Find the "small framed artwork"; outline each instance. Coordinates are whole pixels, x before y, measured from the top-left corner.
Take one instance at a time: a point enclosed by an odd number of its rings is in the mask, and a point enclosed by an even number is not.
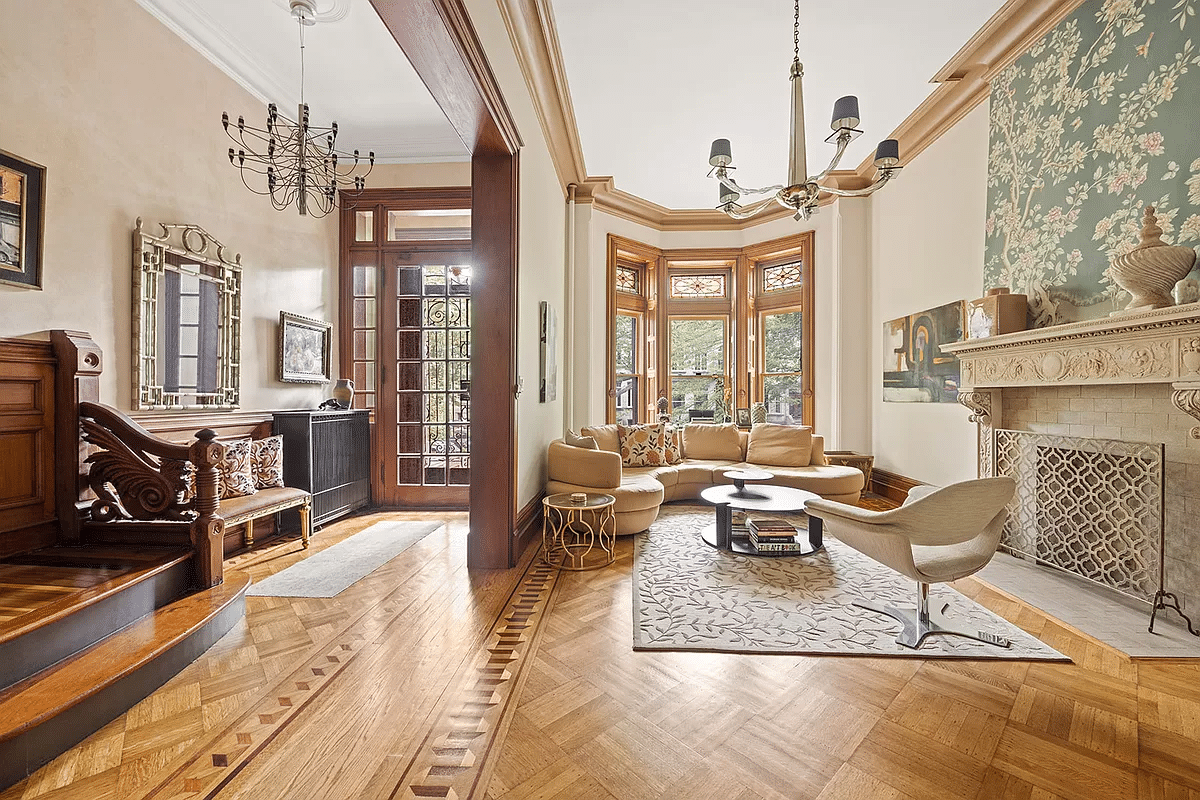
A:
[[[41,290],[45,197],[45,168],[0,150],[0,282]]]
[[[746,428],[751,427],[751,423],[750,408],[737,408],[735,411],[735,422],[736,426]]]
[[[332,324],[286,312],[280,311],[280,318],[278,348],[279,358],[279,379],[284,382],[313,383],[328,383],[330,378],[331,340]]]
[[[554,308],[546,301],[540,301],[540,312],[539,340],[540,344],[539,361],[540,373],[539,402],[555,401],[557,393],[557,363],[556,359],[557,337],[557,316]]]

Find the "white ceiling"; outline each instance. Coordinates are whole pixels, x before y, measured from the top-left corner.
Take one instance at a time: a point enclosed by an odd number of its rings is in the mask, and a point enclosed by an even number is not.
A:
[[[314,125],[325,126],[336,120],[339,125],[338,149],[374,151],[379,162],[431,162],[468,159],[468,152],[368,0],[317,0],[318,24],[305,28],[305,96]],[[267,102],[277,102],[281,113],[294,118],[300,98],[300,59],[298,22],[289,14],[287,0],[136,0],[142,6],[260,100],[263,106],[226,109],[233,120],[243,115],[249,124],[263,126]],[[219,119],[213,121],[215,134],[220,134]]]
[[[786,182],[790,104],[789,70],[793,54],[793,3],[789,0],[551,0],[588,174],[614,176],[616,187],[669,208],[713,208],[718,200],[715,180],[707,178],[709,146],[714,138],[730,138],[738,182],[749,187]],[[928,81],[1003,4],[1003,0],[802,0],[800,7],[800,59],[804,66],[805,119],[809,174],[823,170],[834,150],[826,143],[833,102],[842,95],[858,95],[864,135],[852,144],[840,166],[855,169],[937,87]]]
[[[793,20],[791,0],[551,0],[588,174],[614,176],[616,187],[669,208],[712,208],[716,202],[716,181],[706,177],[711,139],[731,138],[738,182],[758,187],[786,180]],[[834,149],[825,143],[833,101],[846,93],[859,95],[864,136],[853,143],[841,167],[854,168],[934,90],[930,79],[1001,6],[1004,0],[801,0],[800,56],[803,63],[809,172],[823,170]],[[429,162],[464,160],[470,156],[368,0],[317,0],[319,23],[305,30],[305,93],[315,125],[338,121],[342,149],[374,150],[380,162]],[[299,101],[299,33],[285,0],[136,0],[265,104],[273,101],[290,117]],[[229,114],[261,126],[264,106],[228,109]]]

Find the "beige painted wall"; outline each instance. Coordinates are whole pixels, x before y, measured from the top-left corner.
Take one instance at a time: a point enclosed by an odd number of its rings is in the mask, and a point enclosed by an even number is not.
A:
[[[471,185],[471,165],[468,157],[463,156],[469,160],[423,164],[376,164],[368,179],[368,185],[372,188],[397,187],[424,187],[467,186]]]
[[[276,329],[280,309],[335,322],[336,214],[322,220],[274,210],[267,199],[248,192],[226,157],[228,142],[220,126],[221,111],[254,116],[262,105],[130,0],[108,0],[97,5],[63,0],[0,0],[0,109],[0,147],[48,167],[43,291],[0,286],[0,336],[40,335],[56,327],[89,331],[106,353],[101,399],[118,407],[130,408],[131,353],[130,334],[131,229],[135,220],[197,223],[243,257],[244,273],[242,368],[242,408],[314,407],[329,387],[281,383],[276,380]]]
[[[534,107],[495,0],[466,0],[467,8],[508,106],[515,119],[524,144],[519,155],[520,181],[517,325],[517,376],[523,384],[517,407],[517,505],[519,509],[542,491],[546,481],[545,458],[547,443],[563,434],[564,390],[562,371],[570,365],[565,361],[561,330],[556,347],[559,371],[557,400],[545,403],[539,402],[539,302],[548,301],[556,309],[561,327],[564,317],[564,297],[566,253],[566,203],[564,189],[559,183]]]
[[[882,332],[883,322],[950,302],[979,297],[982,292],[988,139],[988,106],[984,102],[911,162],[891,185],[871,198],[870,243],[871,279],[871,349],[867,356],[871,366],[872,438],[876,466],[927,483],[941,485],[976,477],[976,426],[967,421],[968,411],[956,403],[899,403],[882,401]]]

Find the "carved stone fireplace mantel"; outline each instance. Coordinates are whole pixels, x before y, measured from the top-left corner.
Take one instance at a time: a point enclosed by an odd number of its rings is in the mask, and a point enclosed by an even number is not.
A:
[[[1200,303],[1129,314],[941,345],[942,350],[956,354],[961,362],[959,402],[972,411],[971,420],[981,423],[980,471],[992,465],[983,434],[991,434],[991,420],[999,418],[1001,388],[1011,387],[1171,383],[1173,404],[1194,418],[1200,421]],[[1191,428],[1190,437],[1200,439],[1200,426]]]

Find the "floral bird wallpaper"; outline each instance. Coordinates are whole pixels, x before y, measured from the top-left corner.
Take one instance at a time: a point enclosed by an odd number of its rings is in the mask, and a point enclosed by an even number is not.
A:
[[[1098,317],[1116,309],[1121,290],[1106,273],[1110,260],[1136,246],[1144,206],[1155,205],[1165,241],[1173,244],[1200,245],[1200,58],[1199,0],[1088,0],[992,82],[984,287],[1005,286],[1028,295],[1034,324],[1040,327],[1076,318]]]

